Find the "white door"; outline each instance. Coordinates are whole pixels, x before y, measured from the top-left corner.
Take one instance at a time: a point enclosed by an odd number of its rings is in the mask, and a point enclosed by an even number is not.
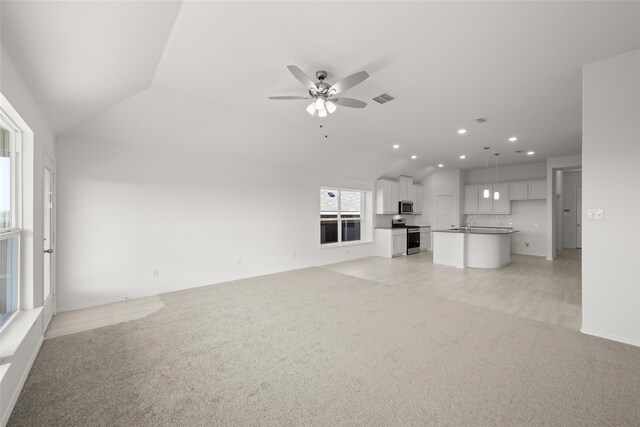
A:
[[[576,248],[582,248],[581,218],[582,220],[582,200],[581,187],[576,187],[576,209],[575,213],[576,221]]]
[[[55,197],[54,196],[54,172],[53,161],[47,156],[45,156],[44,165],[44,186],[43,191],[44,195],[43,212],[44,248],[43,267],[43,296],[44,318],[44,328],[46,328],[55,311],[54,261],[55,237],[54,206]]]
[[[436,229],[446,229],[450,228],[455,227],[454,214],[454,199],[453,195],[438,195],[436,202]]]

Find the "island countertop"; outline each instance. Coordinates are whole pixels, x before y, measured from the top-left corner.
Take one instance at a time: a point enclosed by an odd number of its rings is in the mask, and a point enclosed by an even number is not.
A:
[[[519,231],[511,228],[501,227],[471,227],[468,232],[463,226],[459,228],[443,229],[436,230],[432,230],[432,232],[454,233],[469,234],[510,234],[515,233]]]

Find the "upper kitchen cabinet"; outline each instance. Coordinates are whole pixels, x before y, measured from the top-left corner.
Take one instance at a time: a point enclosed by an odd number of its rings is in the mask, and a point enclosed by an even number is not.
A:
[[[509,184],[503,183],[505,184],[497,184],[493,186],[493,194],[490,196],[493,200],[493,213],[498,214],[510,214]],[[497,191],[499,194],[499,199],[495,199],[494,195]]]
[[[546,180],[539,180],[537,181],[531,181],[527,184],[529,184],[529,195],[528,199],[546,199],[547,195],[547,191]]]
[[[478,212],[479,208],[479,195],[480,187],[476,185],[465,185],[464,206],[464,214],[473,214]]]
[[[485,185],[465,185],[464,214],[510,214],[509,184],[504,183],[502,184],[489,185],[490,197],[485,199],[484,194]],[[500,195],[499,199],[494,199],[494,191],[498,191]]]
[[[509,183],[509,196],[510,200],[527,200],[546,199],[546,180],[538,180],[534,181],[526,181]]]
[[[376,181],[376,214],[398,214],[399,209],[398,202],[402,200],[408,200],[413,202],[414,214],[421,214],[423,202],[423,187],[412,183],[408,183],[404,178],[400,182],[386,179],[381,179]]]
[[[383,179],[383,180],[376,180],[376,214],[398,214],[399,189],[399,184],[395,181]]]
[[[514,182],[509,184],[509,188],[510,200],[528,200],[528,182]]]
[[[418,185],[410,184],[408,192],[408,200],[413,201],[413,210],[414,214],[422,214],[423,206],[423,187]]]

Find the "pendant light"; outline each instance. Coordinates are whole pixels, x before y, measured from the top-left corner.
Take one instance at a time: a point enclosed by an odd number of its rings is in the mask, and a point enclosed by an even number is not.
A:
[[[497,192],[497,187],[498,163],[498,156],[501,154],[497,153],[496,153],[494,154],[495,158],[495,183],[493,196],[494,200],[499,200],[500,196],[500,194],[498,190]]]
[[[488,186],[488,157],[487,150],[491,149],[489,147],[484,147],[485,153],[485,186],[483,192],[483,198],[487,199],[490,198],[490,190]]]

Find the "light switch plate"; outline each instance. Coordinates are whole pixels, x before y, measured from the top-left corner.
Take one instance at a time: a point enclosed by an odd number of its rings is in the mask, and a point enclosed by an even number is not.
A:
[[[587,212],[587,219],[590,220],[603,221],[604,219],[604,209],[588,209]]]

